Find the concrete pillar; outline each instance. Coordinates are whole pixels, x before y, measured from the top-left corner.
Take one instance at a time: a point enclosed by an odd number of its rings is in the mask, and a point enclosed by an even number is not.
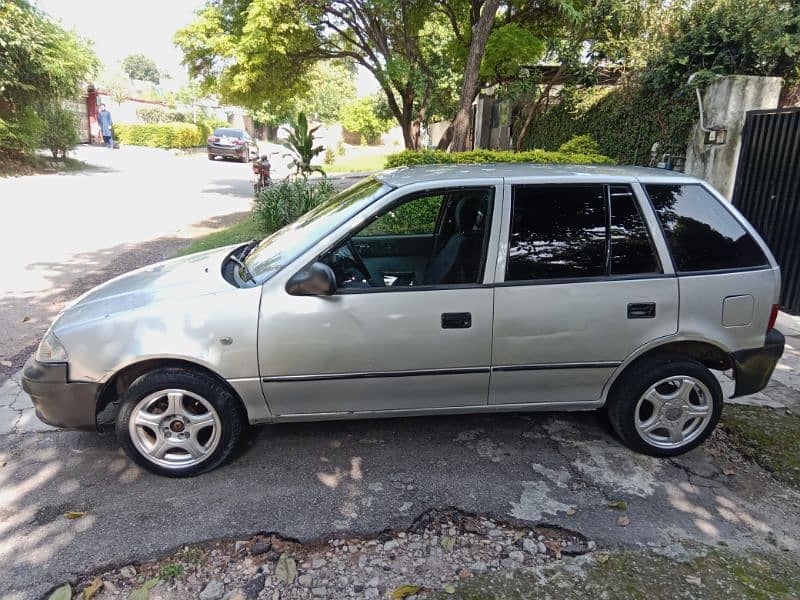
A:
[[[724,145],[705,144],[706,135],[700,128],[699,117],[695,125],[687,152],[685,172],[709,182],[730,200],[733,192],[744,125],[747,111],[777,108],[783,81],[777,77],[735,76],[727,76],[719,78],[709,85],[703,93],[703,101],[706,128],[728,130]]]

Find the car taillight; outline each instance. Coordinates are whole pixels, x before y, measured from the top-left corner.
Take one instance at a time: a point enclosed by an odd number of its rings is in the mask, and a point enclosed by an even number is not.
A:
[[[779,304],[773,304],[772,307],[769,319],[767,331],[773,329],[776,323],[779,311]]]
[[[234,142],[234,144],[238,146],[238,145],[242,145],[244,142],[243,140],[239,139],[235,139]]]
[[[215,136],[209,136],[207,139],[208,142],[218,142],[219,140],[219,138]]]

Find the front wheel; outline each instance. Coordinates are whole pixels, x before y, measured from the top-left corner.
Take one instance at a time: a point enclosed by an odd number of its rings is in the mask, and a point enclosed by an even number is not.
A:
[[[187,477],[212,470],[227,460],[233,452],[242,434],[246,421],[244,410],[239,401],[228,389],[213,377],[200,371],[178,368],[166,368],[153,371],[138,378],[123,395],[116,425],[116,433],[121,445],[130,458],[143,467],[155,473],[172,477]]]
[[[720,419],[723,405],[723,394],[718,381],[706,367],[691,358],[662,356],[644,359],[621,376],[610,392],[608,402],[608,417],[613,429],[625,444],[636,451],[655,456],[675,456],[695,448],[710,436]]]

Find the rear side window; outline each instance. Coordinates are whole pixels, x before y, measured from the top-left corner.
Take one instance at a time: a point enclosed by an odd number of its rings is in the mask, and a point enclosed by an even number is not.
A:
[[[603,276],[606,272],[606,223],[607,217],[604,185],[544,185],[540,186],[518,186],[514,188],[509,250],[506,281],[521,281],[538,279],[577,278]]]
[[[610,275],[627,275],[661,273],[661,268],[645,223],[639,211],[638,204],[630,187],[626,185],[610,186],[610,244],[611,254]]]
[[[666,237],[678,272],[697,272],[767,266],[768,261],[756,242],[714,196],[698,184],[678,185],[659,185],[645,186]]]

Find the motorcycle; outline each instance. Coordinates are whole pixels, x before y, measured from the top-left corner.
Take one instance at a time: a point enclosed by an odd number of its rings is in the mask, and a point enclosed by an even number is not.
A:
[[[256,195],[265,188],[272,184],[271,173],[271,164],[268,155],[263,155],[259,158],[255,159],[252,163],[252,167],[254,175],[254,191]]]

